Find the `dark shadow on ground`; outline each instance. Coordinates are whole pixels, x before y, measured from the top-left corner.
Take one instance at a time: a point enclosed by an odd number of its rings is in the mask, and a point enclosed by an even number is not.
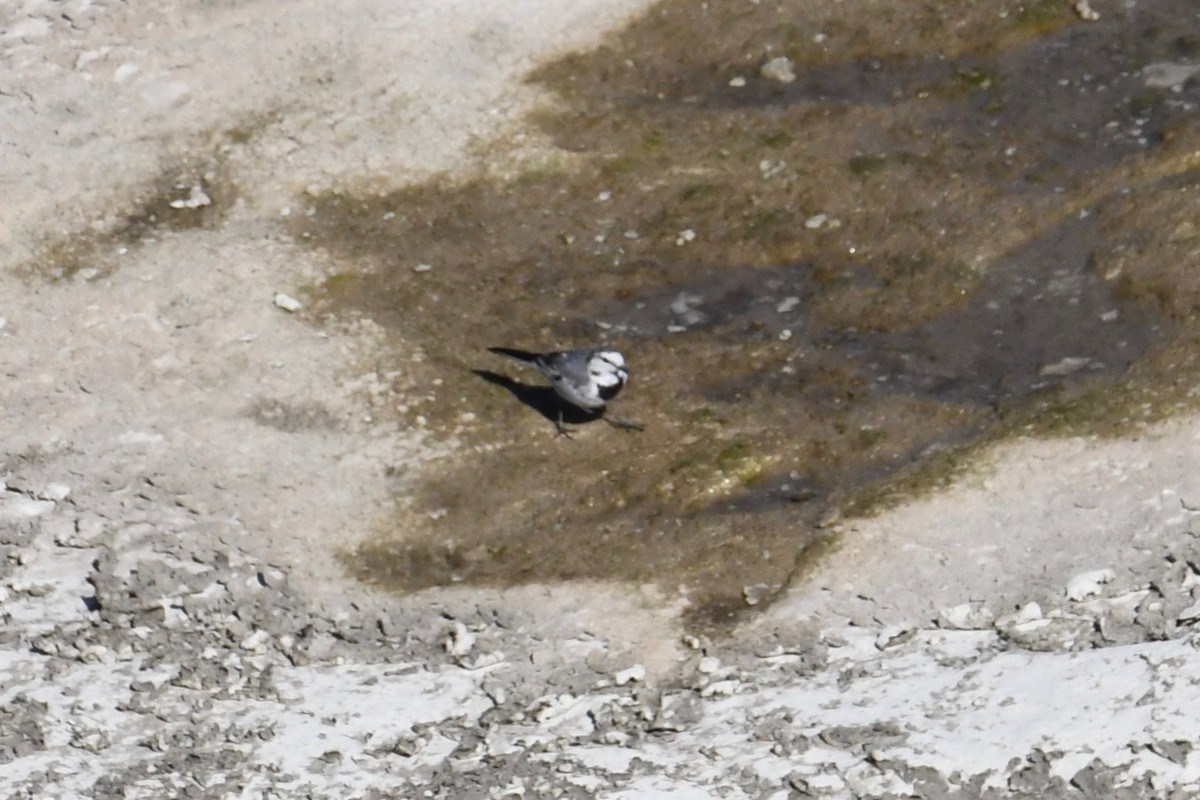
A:
[[[475,375],[492,384],[507,390],[520,402],[538,413],[553,423],[561,419],[564,424],[578,425],[597,421],[601,416],[578,408],[562,401],[550,387],[525,384],[498,373],[487,370],[473,369]]]

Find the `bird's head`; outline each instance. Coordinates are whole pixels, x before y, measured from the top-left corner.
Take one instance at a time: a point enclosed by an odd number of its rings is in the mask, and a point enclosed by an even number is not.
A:
[[[590,375],[597,385],[602,398],[606,400],[612,399],[620,390],[628,380],[629,374],[624,357],[620,352],[612,350],[595,351],[589,360],[588,369]]]

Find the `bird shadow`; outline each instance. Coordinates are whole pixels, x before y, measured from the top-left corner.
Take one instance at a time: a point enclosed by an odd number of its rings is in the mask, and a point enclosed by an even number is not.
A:
[[[600,414],[591,413],[562,401],[551,387],[525,384],[498,373],[487,370],[473,369],[475,375],[492,384],[507,390],[520,402],[543,416],[550,422],[557,423],[561,409],[563,423],[575,425],[593,422],[600,418]]]

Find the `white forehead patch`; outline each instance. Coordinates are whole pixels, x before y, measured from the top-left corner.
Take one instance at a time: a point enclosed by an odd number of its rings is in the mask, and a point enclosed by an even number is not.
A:
[[[617,351],[606,350],[604,351],[598,351],[595,355],[596,358],[602,359],[614,367],[619,368],[625,367],[625,360],[622,354]]]

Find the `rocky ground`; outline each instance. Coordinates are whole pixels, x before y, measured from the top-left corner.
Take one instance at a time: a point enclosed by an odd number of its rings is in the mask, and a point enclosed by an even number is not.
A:
[[[1075,575],[1057,588],[1044,572],[1030,586],[996,589],[987,601],[986,557],[975,575],[925,593],[902,588],[876,599],[855,590],[838,571],[853,563],[856,580],[885,572],[854,561],[834,562],[812,584],[729,640],[714,642],[660,626],[657,648],[588,624],[587,617],[623,611],[603,603],[604,591],[576,600],[586,608],[551,623],[528,596],[459,598],[456,603],[358,599],[319,606],[282,568],[246,545],[247,531],[235,522],[201,519],[148,480],[109,492],[110,501],[49,477],[87,478],[40,465],[9,470],[0,515],[3,520],[3,795],[12,797],[1188,797],[1200,783],[1193,710],[1200,700],[1200,541],[1176,491],[1124,493],[1102,505],[1141,505],[1143,527],[1118,526],[1137,543],[1138,562],[1096,561],[1096,550],[1080,546],[1074,562],[1112,564]],[[963,489],[867,524],[863,540],[912,532],[903,517],[981,505]],[[1071,452],[1008,453],[1001,471],[1070,460]],[[923,586],[921,547],[897,547]],[[897,605],[961,601],[930,613]],[[1021,540],[988,532],[991,552]],[[1105,468],[1146,469],[1108,453]],[[1046,563],[1037,550],[1021,548],[1026,565]],[[1168,450],[1161,438],[1141,450]],[[1052,503],[1079,504],[1060,493]]]
[[[369,321],[307,317],[305,288],[329,272],[319,255],[292,242],[288,221],[305,196],[345,181],[411,182],[470,163],[479,144],[501,141],[513,161],[544,147],[521,124],[539,98],[520,78],[545,58],[590,44],[643,7],[639,2],[364,4],[221,5],[166,1],[143,9],[105,1],[0,3],[1,184],[0,383],[0,797],[111,797],[1190,797],[1200,790],[1200,657],[1200,478],[1193,466],[1200,418],[1183,416],[1117,439],[1022,440],[989,448],[953,486],[870,519],[840,522],[841,546],[767,611],[721,639],[689,632],[679,621],[680,601],[655,587],[589,583],[507,589],[443,588],[404,598],[375,592],[346,578],[338,556],[387,520],[425,467],[450,457],[458,444],[388,412],[430,377],[421,347],[386,342],[402,359],[379,360],[384,334]]]

